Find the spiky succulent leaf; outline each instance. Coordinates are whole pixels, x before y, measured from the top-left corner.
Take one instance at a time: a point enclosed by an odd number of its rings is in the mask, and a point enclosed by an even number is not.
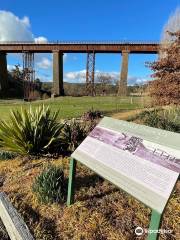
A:
[[[10,121],[6,122],[1,120],[0,123],[0,133],[1,145],[5,146],[9,150],[17,152],[21,154],[36,154],[46,152],[50,150],[54,145],[60,143],[60,135],[63,125],[57,122],[58,112],[51,113],[50,108],[43,105],[34,109],[30,106],[29,110],[22,107],[20,111],[11,111],[10,116]]]

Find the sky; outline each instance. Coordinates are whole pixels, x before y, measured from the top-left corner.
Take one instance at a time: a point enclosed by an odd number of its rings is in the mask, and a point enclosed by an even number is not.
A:
[[[17,0],[0,0],[0,41],[46,41],[67,40],[71,41],[76,40],[94,40],[107,41],[111,40],[144,41],[160,41],[163,27],[166,23],[169,17],[180,4],[180,0],[94,0],[50,0],[33,0],[29,1]],[[131,85],[138,83],[142,83],[150,79],[151,71],[145,66],[145,62],[154,61],[158,56],[154,54],[130,54],[129,59],[128,84]],[[64,54],[64,81],[73,82],[81,82],[85,80],[86,54]],[[119,78],[121,65],[121,54],[96,54],[96,72],[101,72],[108,73]],[[35,63],[36,77],[38,77],[43,81],[52,81],[52,54],[36,54],[35,59]],[[22,56],[19,54],[8,54],[8,68],[11,69],[16,64],[22,65]]]

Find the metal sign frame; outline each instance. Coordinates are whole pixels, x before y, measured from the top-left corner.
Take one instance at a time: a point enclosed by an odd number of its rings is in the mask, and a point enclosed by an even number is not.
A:
[[[148,233],[148,240],[157,240],[159,236],[159,231],[161,224],[162,217],[164,212],[164,210],[169,200],[174,189],[176,184],[177,183],[175,183],[170,195],[162,211],[163,212],[159,212],[155,209],[150,206],[149,206],[142,201],[141,202],[151,209],[151,216],[149,228]],[[70,158],[69,176],[68,189],[67,202],[67,206],[69,206],[74,203],[75,185],[76,168],[78,159],[76,159],[73,157]],[[107,180],[106,177],[96,171],[95,167],[90,168],[92,167],[86,166],[95,172],[103,178]],[[87,164],[83,163],[80,160],[80,162],[85,165]],[[122,190],[126,192],[123,188]],[[177,178],[177,180],[176,182],[179,180]],[[116,187],[120,188],[119,186]],[[113,184],[115,185],[114,182]]]

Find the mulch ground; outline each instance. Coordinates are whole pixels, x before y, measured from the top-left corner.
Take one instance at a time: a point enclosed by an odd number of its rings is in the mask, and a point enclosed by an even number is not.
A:
[[[148,228],[150,217],[150,210],[138,201],[131,197],[108,182],[104,180],[85,167],[79,164],[77,169],[75,203],[68,208],[65,201],[64,204],[57,204],[45,205],[38,202],[36,197],[32,191],[32,185],[35,178],[49,162],[64,168],[67,187],[68,167],[68,159],[61,159],[52,160],[46,159],[32,160],[17,158],[13,160],[0,160],[0,175],[4,180],[0,187],[0,191],[5,191],[10,200],[20,213],[34,236],[38,240],[67,240],[71,239],[78,240],[123,240],[146,239],[146,234],[139,238],[135,235],[134,231],[137,226],[144,228]],[[179,203],[180,183],[178,182],[171,198],[166,208],[161,229],[172,230],[172,234],[164,234],[160,236],[161,240],[179,239],[178,231],[178,227],[180,207]]]

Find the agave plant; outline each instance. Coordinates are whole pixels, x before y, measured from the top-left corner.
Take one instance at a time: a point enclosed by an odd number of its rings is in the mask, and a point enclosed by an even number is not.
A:
[[[31,155],[48,152],[52,148],[56,145],[60,144],[60,140],[59,136],[63,125],[57,122],[58,111],[51,113],[50,108],[43,105],[38,107],[33,110],[31,105],[29,109],[25,109],[21,108],[21,111],[15,110],[17,111],[11,111],[10,116],[10,122],[0,121],[0,134],[1,144],[7,149],[24,155],[27,154],[31,154]]]
[[[64,199],[65,190],[64,175],[63,169],[60,169],[62,168],[51,165],[50,165],[43,169],[43,170],[35,179],[34,183],[32,187],[33,192],[36,193],[37,197],[39,201],[45,203],[62,202]]]

